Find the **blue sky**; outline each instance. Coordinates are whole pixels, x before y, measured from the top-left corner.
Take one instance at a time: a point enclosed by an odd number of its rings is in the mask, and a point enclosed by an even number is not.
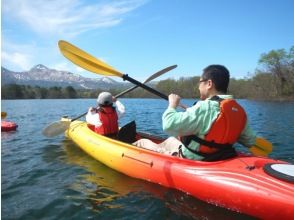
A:
[[[288,49],[294,45],[293,11],[294,1],[290,0],[149,0],[126,0],[106,1],[96,0],[2,0],[1,53],[1,65],[13,71],[21,71],[28,70],[33,66],[40,63],[52,68],[69,71],[88,77],[102,77],[78,68],[61,55],[57,46],[58,40],[65,40],[70,42],[112,66],[121,72],[126,73],[139,80],[143,80],[153,73],[170,65],[177,64],[178,67],[160,78],[198,76],[207,65],[214,64],[222,64],[228,67],[232,77],[242,78],[252,74],[257,67],[260,55],[273,49]],[[116,76],[112,78],[121,81]]]

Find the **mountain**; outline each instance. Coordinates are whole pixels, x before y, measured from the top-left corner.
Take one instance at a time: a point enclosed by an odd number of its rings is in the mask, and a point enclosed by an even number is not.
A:
[[[71,86],[76,89],[96,89],[98,88],[107,90],[112,88],[116,88],[127,87],[129,83],[120,83],[114,80],[107,77],[103,77],[99,79],[93,79],[80,76],[80,75],[65,71],[61,71],[49,68],[41,64],[38,64],[28,71],[21,72],[17,72],[11,71],[1,66],[1,85],[12,84],[27,85],[45,87],[51,87],[55,86],[60,87],[64,87]]]

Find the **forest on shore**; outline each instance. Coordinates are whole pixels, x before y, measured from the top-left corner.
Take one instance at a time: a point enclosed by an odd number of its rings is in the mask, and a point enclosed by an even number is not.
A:
[[[285,49],[271,50],[270,52],[262,54],[258,62],[258,67],[253,75],[240,79],[231,78],[230,81],[229,92],[227,93],[234,95],[235,98],[245,99],[268,100],[294,100],[294,45],[287,52]],[[70,86],[64,88],[58,87],[44,88],[37,86],[31,86],[11,84],[12,85],[5,85],[1,87],[1,99],[53,99],[76,98],[96,98],[97,96],[102,90],[77,90]],[[169,78],[169,79],[159,81],[153,88],[165,94],[175,93],[179,95],[183,98],[199,98],[198,84],[200,76],[196,76],[194,77],[182,77],[178,79]],[[139,88],[134,91],[126,94],[122,97],[131,98],[157,98],[156,96],[140,88]],[[119,93],[124,89],[112,89],[108,91],[115,95]]]

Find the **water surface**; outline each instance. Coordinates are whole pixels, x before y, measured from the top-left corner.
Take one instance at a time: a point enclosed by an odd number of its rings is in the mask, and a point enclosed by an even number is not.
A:
[[[52,138],[45,138],[41,132],[44,127],[53,122],[59,120],[61,116],[67,115],[73,118],[87,111],[88,107],[95,105],[95,99],[73,99],[69,100],[1,100],[1,108],[8,113],[7,120],[16,122],[19,126],[16,132],[1,132],[1,155],[2,219],[9,219],[252,219],[252,217],[207,204],[176,190],[172,190],[158,185],[128,177],[105,166],[84,153],[74,144],[62,135]],[[258,135],[266,138],[274,144],[274,150],[270,157],[294,163],[293,135],[294,131],[294,103],[280,102],[262,102],[243,100],[239,100],[247,112],[251,125]],[[119,121],[121,126],[132,120],[136,120],[137,129],[166,137],[161,128],[161,116],[167,106],[167,101],[158,99],[120,99],[126,107],[126,116]],[[184,104],[191,105],[195,100],[183,100]]]

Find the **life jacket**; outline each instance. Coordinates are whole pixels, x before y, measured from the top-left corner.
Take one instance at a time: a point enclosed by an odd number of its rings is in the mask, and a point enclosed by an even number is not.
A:
[[[235,100],[231,99],[222,99],[217,96],[210,98],[219,102],[220,106],[220,112],[217,118],[213,123],[209,131],[205,136],[204,140],[195,135],[186,136],[181,139],[187,149],[192,152],[204,157],[203,161],[212,161],[221,159],[225,159],[236,155],[235,149],[232,147],[234,143],[236,143],[238,139],[246,124],[247,118],[246,114],[244,110]],[[197,151],[189,148],[188,146],[192,140],[198,142],[200,146]]]
[[[101,121],[102,125],[98,126],[99,127],[95,126],[95,132],[102,135],[109,136],[115,136],[118,132],[119,128],[118,127],[118,116],[116,111],[114,107],[110,106],[104,106],[99,108],[97,113],[98,113],[100,121]]]

